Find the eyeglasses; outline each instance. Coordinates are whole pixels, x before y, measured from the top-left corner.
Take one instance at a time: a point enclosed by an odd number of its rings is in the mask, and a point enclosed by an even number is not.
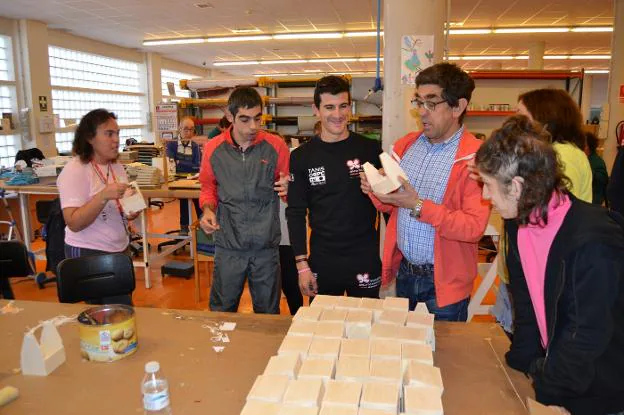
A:
[[[424,107],[427,111],[431,112],[435,111],[436,106],[440,104],[448,102],[448,100],[444,100],[437,102],[427,101],[423,101],[417,98],[415,98],[411,100],[412,107],[415,108],[419,109]]]

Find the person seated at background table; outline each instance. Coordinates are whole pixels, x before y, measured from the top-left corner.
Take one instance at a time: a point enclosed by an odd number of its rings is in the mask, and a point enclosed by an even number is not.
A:
[[[585,145],[585,134],[582,128],[582,116],[578,106],[567,92],[561,89],[545,88],[530,91],[520,95],[518,99],[517,112],[543,125],[549,132],[554,148],[560,159],[564,175],[568,178],[568,188],[575,196],[584,201],[591,203],[592,199],[592,170],[587,157],[584,153]]]
[[[574,415],[624,414],[624,298],[624,219],[618,214],[580,200],[566,189],[566,179],[547,132],[523,115],[510,118],[481,146],[476,155],[476,167],[483,184],[483,198],[491,201],[504,219],[508,238],[507,262],[515,315],[515,331],[510,349],[506,354],[506,362],[513,368],[528,374],[532,378],[537,400],[543,404],[564,407]]]
[[[125,215],[119,202],[128,188],[126,172],[121,164],[117,162],[119,147],[119,128],[116,115],[104,109],[97,109],[89,112],[81,120],[76,130],[72,146],[72,152],[75,157],[65,165],[57,180],[63,217],[66,223],[65,236],[65,257],[71,258],[108,253],[124,253],[129,245],[128,221],[134,219],[138,214]]]
[[[191,140],[195,135],[195,125],[192,117],[183,117],[180,122],[179,129],[179,136],[177,141],[167,141],[166,148],[167,157],[174,160],[176,164],[176,173],[185,173],[194,174],[199,172],[201,161],[201,150],[200,145]],[[191,221],[189,217],[188,199],[179,199],[180,221],[180,225],[181,233],[188,233],[188,228]],[[201,215],[201,209],[199,203],[199,199],[192,199],[198,219]]]
[[[209,133],[207,138],[211,139],[219,135],[229,128],[231,124],[229,120],[228,120],[226,116],[223,116],[219,121],[219,122]]]
[[[598,139],[593,133],[586,133],[586,143],[585,152],[587,155],[592,171],[592,203],[602,205],[605,200],[609,177],[605,163],[601,156],[597,154]]]

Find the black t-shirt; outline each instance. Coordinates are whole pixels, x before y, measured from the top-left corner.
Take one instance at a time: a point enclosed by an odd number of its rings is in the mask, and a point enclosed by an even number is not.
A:
[[[379,169],[380,165],[379,155],[382,151],[380,143],[351,132],[347,139],[333,143],[324,142],[317,136],[291,153],[290,168],[292,181],[289,186],[287,215],[290,240],[295,255],[303,255],[307,254],[306,215],[309,209],[309,222],[312,231],[310,245],[313,254],[331,254],[340,255],[377,250],[379,245],[378,235],[375,228],[377,212],[369,197],[361,192],[359,173],[363,171],[364,163],[369,162]]]

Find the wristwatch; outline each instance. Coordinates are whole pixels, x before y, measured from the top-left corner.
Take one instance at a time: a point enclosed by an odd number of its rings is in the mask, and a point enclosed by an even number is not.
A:
[[[410,217],[411,216],[414,218],[419,219],[421,215],[423,205],[424,201],[422,199],[418,199],[415,206],[412,209],[410,213]]]

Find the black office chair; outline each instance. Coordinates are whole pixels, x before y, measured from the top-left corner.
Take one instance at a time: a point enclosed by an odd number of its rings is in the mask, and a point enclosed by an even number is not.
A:
[[[73,303],[84,301],[90,304],[123,304],[132,305],[131,295],[135,288],[135,276],[132,261],[128,255],[120,253],[114,253],[65,259],[59,264],[57,272],[57,284],[59,301],[63,303]]]
[[[22,242],[13,240],[7,241],[0,241],[0,298],[11,299],[15,299],[10,283],[9,278],[14,277],[25,277],[34,273],[34,269],[33,265],[30,261],[27,249]]]
[[[40,233],[46,244],[46,270],[55,273],[58,265],[65,258],[64,252],[65,223],[60,204],[60,198],[52,200],[40,200],[36,202],[36,215],[38,222],[42,225],[45,230]],[[45,272],[40,272],[34,277],[40,289],[43,289],[47,283],[56,282],[56,276],[48,277]]]

